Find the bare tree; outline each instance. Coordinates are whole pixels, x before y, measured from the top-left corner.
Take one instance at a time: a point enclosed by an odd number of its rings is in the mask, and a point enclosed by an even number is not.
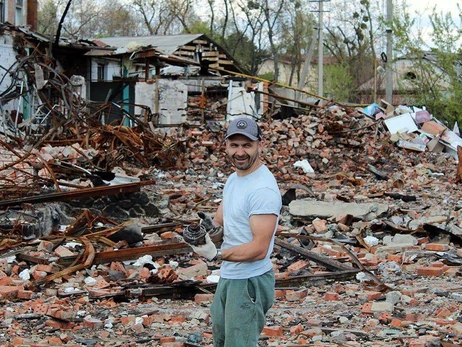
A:
[[[50,35],[54,35],[58,27],[59,17],[58,18],[59,8],[65,4],[66,0],[56,0],[58,1],[50,0],[43,0],[39,2],[38,17],[38,31],[42,33]]]
[[[170,28],[175,17],[172,16],[169,8],[164,1],[148,0],[132,0],[131,5],[136,15],[141,16],[142,20],[146,29],[150,35],[156,35],[165,34],[170,31]]]

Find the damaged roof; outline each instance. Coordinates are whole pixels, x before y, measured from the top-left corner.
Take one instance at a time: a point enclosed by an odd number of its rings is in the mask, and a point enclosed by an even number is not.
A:
[[[164,36],[158,35],[149,36],[127,37],[111,37],[103,38],[99,40],[105,43],[110,46],[120,48],[128,45],[131,43],[135,43],[140,44],[144,46],[152,46],[166,53],[171,54],[177,51],[180,47],[194,42],[194,40],[205,37],[203,34],[183,34],[179,35],[168,35]]]

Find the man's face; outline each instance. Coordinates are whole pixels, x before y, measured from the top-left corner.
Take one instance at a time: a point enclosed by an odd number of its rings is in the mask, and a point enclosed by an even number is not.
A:
[[[259,167],[259,162],[258,158],[261,151],[262,146],[261,141],[253,141],[243,135],[234,135],[226,140],[226,152],[229,158],[238,171],[247,171],[251,172]]]

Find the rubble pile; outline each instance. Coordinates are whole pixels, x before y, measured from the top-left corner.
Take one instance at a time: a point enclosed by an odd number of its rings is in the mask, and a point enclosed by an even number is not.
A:
[[[199,221],[198,212],[213,213],[219,202],[223,185],[232,169],[223,152],[224,125],[212,120],[198,126],[164,129],[112,127],[93,125],[89,142],[68,138],[65,147],[46,143],[25,153],[2,142],[2,181],[0,265],[0,299],[4,304],[0,313],[0,343],[5,346],[26,345],[107,346],[147,345],[152,346],[211,346],[210,304],[219,273],[219,264],[198,259],[181,237],[184,226]],[[462,331],[461,241],[462,235],[462,206],[457,179],[458,165],[454,157],[446,152],[418,151],[404,147],[392,137],[386,123],[354,108],[326,105],[292,118],[261,120],[266,147],[261,156],[279,182],[284,205],[272,260],[276,273],[276,299],[260,341],[261,346],[453,346],[461,345]]]

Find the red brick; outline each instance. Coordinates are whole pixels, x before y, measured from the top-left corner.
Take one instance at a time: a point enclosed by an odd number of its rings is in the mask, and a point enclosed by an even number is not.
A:
[[[40,251],[41,250],[45,250],[51,252],[53,250],[54,244],[52,242],[48,241],[41,241],[37,249]]]
[[[397,318],[393,318],[390,323],[391,326],[396,327],[401,327],[403,321],[402,320]]]
[[[435,315],[436,317],[441,318],[447,318],[453,313],[446,308],[440,308],[436,310]]]
[[[159,236],[163,239],[172,239],[178,236],[179,235],[175,232],[171,231],[166,231],[168,232],[164,232]]]
[[[311,265],[310,264],[308,261],[303,260],[299,260],[295,262],[288,266],[287,270],[290,272],[297,272],[307,268]]]
[[[440,267],[419,267],[416,269],[416,273],[421,276],[429,276],[427,277],[439,276],[443,275],[444,271],[444,269]]]
[[[177,339],[173,336],[170,336],[166,337],[162,337],[160,338],[160,342],[161,344],[169,342],[175,342],[176,340]]]
[[[205,302],[209,302],[213,300],[214,296],[214,294],[207,294],[203,293],[205,294],[196,294],[194,298],[195,302],[198,303]]]
[[[398,263],[401,263],[402,261],[402,256],[400,255],[392,254],[388,254],[387,256],[387,260],[390,261],[394,261]]]
[[[153,319],[152,315],[148,316],[144,316],[140,317],[143,319],[143,325],[147,327],[148,326],[149,326],[153,323],[154,319]]]
[[[339,294],[334,292],[327,292],[326,294],[325,292],[324,298],[325,300],[330,301],[338,301],[339,299]]]
[[[61,246],[59,246],[55,249],[54,253],[60,257],[64,257],[75,256],[75,253],[68,249],[68,248]]]
[[[308,291],[307,289],[304,289],[296,291],[292,290],[287,290],[286,293],[286,300],[289,301],[299,301],[306,297],[308,295]]]
[[[110,270],[125,274],[126,276],[127,274],[127,272],[124,266],[121,262],[111,262],[110,266]]]
[[[364,303],[361,311],[364,314],[372,314],[372,309],[371,311],[372,305],[372,303],[370,302],[366,302],[368,303]]]
[[[361,296],[364,295],[366,296],[368,301],[373,301],[378,299],[382,297],[384,295],[380,292],[370,291],[368,292],[362,293]]]
[[[429,251],[433,251],[444,252],[449,250],[449,245],[445,244],[432,243],[429,243],[425,244],[425,249]]]
[[[426,342],[425,340],[415,339],[411,339],[410,341],[409,339],[408,346],[411,347],[426,347]]]
[[[122,316],[121,319],[121,324],[126,325],[130,325],[134,324],[136,320],[136,316],[134,315],[130,315],[126,316]]]
[[[8,270],[8,262],[6,258],[2,258],[1,260],[0,258],[0,271],[5,272],[9,271]]]
[[[327,221],[325,220],[319,219],[315,219],[312,221],[312,225],[318,233],[327,231]]]
[[[318,319],[310,318],[306,321],[307,326],[311,326],[318,327],[322,325],[322,321]]]
[[[300,324],[298,324],[298,325],[290,327],[290,334],[293,335],[297,335],[301,333],[304,329],[302,325]]]
[[[96,318],[90,317],[85,317],[83,320],[83,326],[90,329],[96,329],[94,330],[101,329],[103,326],[103,322],[100,320]]]
[[[137,323],[139,324],[133,324],[131,327],[130,325],[130,329],[139,334],[143,332],[144,331],[144,327],[143,324]]]
[[[45,323],[46,326],[62,330],[70,330],[74,329],[75,325],[75,323],[71,322],[63,322],[53,319],[48,319]]]
[[[406,314],[406,321],[415,322],[417,322],[421,320],[423,320],[427,317],[425,315],[417,313],[410,313]]]
[[[275,291],[275,298],[284,298],[285,296],[285,292],[286,294],[285,290],[281,290],[277,289]]]
[[[178,316],[172,317],[169,322],[174,324],[178,323],[182,323],[186,321],[186,318],[184,316],[180,315]]]
[[[31,272],[31,274],[34,279],[38,279],[46,277],[48,275],[47,272],[43,271],[40,271],[36,269],[32,269]]]
[[[147,267],[143,267],[139,272],[139,278],[143,279],[147,279],[151,277],[151,273],[149,269]]]
[[[444,272],[445,275],[455,277],[456,275],[457,277],[460,272],[462,268],[462,267],[458,266],[446,266],[446,264],[443,268]]]
[[[266,336],[270,336],[277,337],[283,335],[283,330],[282,326],[265,326],[262,331]]]
[[[197,276],[204,276],[207,274],[208,268],[207,264],[205,262],[201,261],[198,264],[184,268],[179,268],[178,271],[179,275],[185,276],[187,278],[193,278]]]
[[[17,294],[17,296],[19,299],[30,300],[32,297],[34,293],[33,291],[25,290],[19,290]]]
[[[286,279],[290,277],[290,274],[287,272],[275,272],[275,280],[281,280]]]
[[[63,342],[60,338],[56,337],[49,337],[47,340],[48,344],[52,346],[55,345],[53,346],[58,346],[63,344]]]
[[[184,343],[180,342],[168,342],[161,344],[161,347],[184,347]]]
[[[0,286],[0,299],[11,300],[16,298],[17,296],[18,291],[24,289],[24,288],[17,286]]]
[[[37,264],[35,267],[35,268],[37,271],[41,271],[49,273],[52,273],[53,271],[53,270],[52,266],[45,264]]]

